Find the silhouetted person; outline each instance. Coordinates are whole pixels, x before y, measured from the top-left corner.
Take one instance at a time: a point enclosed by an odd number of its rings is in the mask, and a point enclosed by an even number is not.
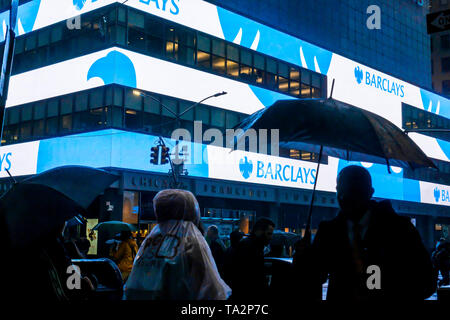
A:
[[[69,269],[72,265],[71,260],[65,248],[62,233],[64,229],[63,225],[44,235],[26,248],[9,257],[14,263],[14,267],[8,275],[12,279],[7,279],[5,291],[8,295],[8,299],[20,301],[43,301],[47,302],[56,301],[77,301],[89,299],[91,292],[95,289],[91,281],[88,277],[82,275],[73,267]],[[80,280],[80,288],[70,288],[68,284],[76,286],[77,280],[72,280],[78,277]]]
[[[275,225],[270,219],[262,218],[256,222],[250,235],[239,242],[236,249],[236,253],[233,259],[233,271],[231,283],[232,289],[232,298],[249,301],[256,301],[261,298],[267,298],[268,290],[268,282],[264,270],[264,247],[268,245],[272,238]]]
[[[408,218],[397,215],[388,201],[375,202],[370,200],[374,192],[369,172],[365,168],[358,166],[348,166],[339,173],[337,180],[337,195],[340,211],[335,219],[321,222],[312,246],[298,245],[294,260],[294,266],[299,277],[303,298],[321,299],[323,283],[329,278],[327,300],[413,299],[418,300],[427,298],[434,292],[436,285],[432,265],[428,254],[417,231]],[[368,273],[368,267],[374,265],[380,267],[379,282]],[[368,282],[372,285],[380,284],[380,289],[369,289]]]
[[[445,238],[441,238],[437,244],[435,249],[432,254],[432,260],[437,272],[440,271],[443,279],[439,281],[438,285],[441,286],[450,284],[450,243]]]
[[[71,259],[84,259],[87,257],[83,255],[76,244],[75,240],[71,239],[69,240],[64,241],[64,246],[66,251],[68,255]]]
[[[78,239],[75,242],[78,248],[82,255],[84,255],[86,258],[87,256],[91,245],[89,240],[85,237],[82,237]]]
[[[238,230],[235,230],[231,232],[229,236],[230,240],[230,245],[226,250],[224,256],[223,279],[230,287],[231,285],[233,268],[233,264],[234,260],[233,259],[236,253],[236,249],[240,241],[244,236],[244,233]]]
[[[222,241],[220,240],[218,227],[214,225],[212,225],[208,227],[206,236],[206,240],[209,246],[219,272],[222,277],[223,277],[223,267],[224,261],[225,247]]]
[[[121,272],[122,276],[124,282],[126,282],[131,271],[133,266],[134,259],[138,251],[138,248],[136,242],[132,237],[131,231],[121,231],[120,236],[120,242],[116,248],[112,248],[111,256],[113,257],[117,264]]]
[[[134,263],[133,268],[124,289],[124,300],[225,300],[231,295],[231,290],[221,278],[207,243],[199,228],[200,224],[200,210],[197,199],[191,192],[184,190],[169,189],[160,191],[154,198],[153,203],[154,211],[158,222],[141,245]]]

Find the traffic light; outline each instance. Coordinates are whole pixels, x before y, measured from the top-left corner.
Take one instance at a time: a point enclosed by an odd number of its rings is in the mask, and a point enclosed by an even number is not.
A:
[[[169,163],[170,158],[169,151],[170,149],[167,147],[166,146],[162,146],[161,157],[161,164],[165,164]]]
[[[160,147],[156,146],[151,148],[151,158],[150,163],[155,164],[153,165],[158,165],[159,148]]]

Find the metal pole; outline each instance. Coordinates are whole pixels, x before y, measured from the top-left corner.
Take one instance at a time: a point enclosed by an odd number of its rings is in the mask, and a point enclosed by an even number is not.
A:
[[[142,193],[142,191],[139,191],[138,206],[139,206],[138,215],[138,236],[139,238],[140,230],[140,223],[141,217],[142,203],[141,199]]]
[[[321,145],[320,148],[319,157],[316,172],[316,178],[314,184],[312,195],[309,208],[307,222],[305,229],[305,233],[304,237],[307,239],[308,243],[311,243],[311,228],[312,212],[315,196],[318,177],[319,173],[320,165],[323,153],[323,145]]]
[[[0,134],[0,145],[1,145],[3,138],[4,117],[6,108],[6,102],[7,98],[12,67],[14,55],[15,43],[15,34],[14,30],[17,24],[17,16],[18,10],[19,0],[12,0],[11,2],[9,18],[9,25],[5,36],[3,57],[0,76],[0,123],[1,127]]]
[[[169,153],[168,160],[169,158],[170,167],[171,165],[172,176],[174,180],[175,186],[175,188],[178,188],[179,186],[178,176],[174,169],[175,169],[171,158]],[[166,147],[164,140],[161,135],[160,137],[159,135],[160,142],[162,146]]]
[[[211,98],[218,97],[227,94],[227,92],[222,91],[224,92],[214,94],[205,98],[200,101],[195,103],[192,105],[187,109],[180,113],[175,112],[165,105],[158,99],[146,93],[142,92],[138,90],[133,90],[134,94],[149,98],[161,104],[161,106],[173,115],[176,119],[177,120],[186,113],[191,110],[198,105],[207,100]]]
[[[227,92],[223,91],[223,92],[215,94],[205,98],[189,107],[189,108],[180,113],[177,117],[178,118],[179,118],[184,115],[184,114],[188,112],[198,105],[207,100],[214,97],[219,97],[219,96],[227,94]]]
[[[147,97],[159,103],[165,109],[173,115],[174,115],[177,127],[179,127],[180,117],[200,104],[205,101],[211,98],[222,96],[227,94],[227,92],[223,91],[219,93],[214,94],[203,99],[195,103],[181,113],[176,113],[166,106],[158,99],[148,94],[135,89],[133,90],[133,94],[138,96]],[[180,185],[178,178],[178,174],[175,170],[172,160],[169,153],[169,162],[171,167],[173,180],[174,179],[175,186],[177,189]],[[159,136],[160,144],[165,147],[166,146],[162,136]]]

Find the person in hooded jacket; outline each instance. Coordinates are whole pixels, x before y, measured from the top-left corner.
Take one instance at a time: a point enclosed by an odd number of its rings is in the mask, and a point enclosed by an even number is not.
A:
[[[209,247],[201,231],[200,212],[198,203],[194,195],[189,191],[174,189],[167,189],[159,192],[153,200],[154,211],[157,218],[157,224],[143,242],[136,257],[132,270],[124,289],[124,300],[226,300],[231,294],[231,290],[220,277]]]

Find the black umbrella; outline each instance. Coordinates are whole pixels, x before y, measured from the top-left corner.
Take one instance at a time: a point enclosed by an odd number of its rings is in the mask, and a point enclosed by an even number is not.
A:
[[[86,167],[78,167],[68,166],[50,170],[16,184],[0,198],[0,210],[11,247],[24,247],[48,235],[65,222],[86,209],[99,193],[113,183],[118,177],[105,171]]]
[[[380,163],[387,163],[388,167],[392,165],[415,168],[422,167],[432,167],[436,168],[434,164],[415,143],[401,130],[394,124],[382,117],[366,110],[329,98],[330,99],[321,99],[280,100],[271,106],[261,110],[244,119],[235,129],[242,129],[237,138],[237,143],[244,139],[246,131],[250,129],[279,129],[279,136],[280,146],[295,149],[319,153],[316,179],[313,190],[305,234],[310,238],[310,225],[312,208],[320,166],[320,161],[323,154],[353,161],[360,161]]]
[[[22,181],[21,183],[45,185],[60,192],[76,202],[77,204],[86,209],[98,195],[119,178],[119,177],[104,170],[83,166],[62,166],[44,172]]]
[[[270,243],[273,245],[282,244],[280,245],[290,246],[295,244],[301,237],[301,235],[295,233],[289,232],[285,232],[277,230],[274,230],[272,239]]]
[[[120,221],[108,221],[106,222],[102,222],[94,226],[92,230],[96,230],[100,231],[102,230],[106,230],[110,233],[118,233],[122,231],[129,231],[133,232],[138,230],[137,229],[134,225]]]
[[[66,228],[70,228],[75,226],[82,225],[86,224],[87,221],[85,217],[84,217],[80,214],[79,214],[75,216],[68,220],[67,219]]]

